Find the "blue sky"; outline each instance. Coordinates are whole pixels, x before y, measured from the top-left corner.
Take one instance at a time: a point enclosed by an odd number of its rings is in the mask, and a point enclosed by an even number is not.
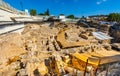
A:
[[[22,8],[20,4],[21,1],[23,5],[24,10],[25,9],[29,9],[28,10],[32,9],[36,9],[37,11],[37,13],[41,13],[45,11],[47,9],[49,9],[51,14],[54,15],[58,15],[62,13],[66,14],[64,15],[74,14],[76,16],[80,17],[84,15],[85,16],[93,15],[102,14],[108,14],[113,12],[117,12],[120,13],[120,0],[3,0],[8,3],[12,6],[20,10],[22,10]]]

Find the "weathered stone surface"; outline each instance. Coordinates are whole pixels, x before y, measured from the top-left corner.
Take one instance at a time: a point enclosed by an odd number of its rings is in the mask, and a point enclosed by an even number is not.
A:
[[[42,63],[28,63],[26,68],[28,72],[28,76],[43,76],[48,73],[48,70],[44,63],[45,62],[40,62]]]
[[[113,48],[119,51],[120,51],[120,43],[113,43],[112,46]]]
[[[120,30],[112,29],[111,28],[110,34],[114,39],[111,41],[114,43],[120,43]]]
[[[0,37],[0,62],[6,62],[3,60],[8,59],[10,59],[12,57],[18,56],[22,54],[26,53],[25,47],[22,45],[24,45],[21,37],[19,34],[13,33],[15,34],[9,34],[5,36]]]
[[[29,76],[42,75],[42,76],[49,73],[50,74],[48,67],[47,68],[44,62],[46,58],[47,59],[48,59],[54,56],[56,61],[57,61],[56,64],[58,64],[58,67],[54,67],[59,69],[59,72],[62,72],[62,70],[65,74],[65,68],[67,68],[67,66],[62,60],[62,58],[68,54],[71,54],[77,52],[81,53],[88,52],[100,51],[101,50],[106,51],[111,50],[110,45],[106,43],[106,44],[101,41],[97,40],[92,34],[93,31],[95,31],[95,29],[85,28],[80,27],[75,25],[76,24],[68,24],[62,23],[58,24],[57,23],[55,27],[51,27],[47,26],[47,23],[43,24],[27,24],[24,30],[21,35],[15,33],[4,35],[6,36],[0,36],[0,76],[20,75],[21,76],[27,75]],[[60,43],[61,43],[64,48],[61,48]],[[66,30],[65,27],[66,27],[70,28]],[[67,69],[71,72],[73,71],[68,69]],[[70,60],[69,58],[68,60]],[[52,63],[51,65],[53,65]],[[68,64],[68,61],[67,62]]]

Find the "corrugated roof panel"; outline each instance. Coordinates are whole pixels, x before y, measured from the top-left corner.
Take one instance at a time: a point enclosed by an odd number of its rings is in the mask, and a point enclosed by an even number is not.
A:
[[[95,37],[100,40],[114,39],[111,37],[106,35],[105,33],[101,32],[92,32]]]

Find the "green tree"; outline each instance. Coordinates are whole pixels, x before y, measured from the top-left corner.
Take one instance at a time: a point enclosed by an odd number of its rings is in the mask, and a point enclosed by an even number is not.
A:
[[[39,13],[41,14],[37,14],[40,15],[44,16],[44,13]]]
[[[58,14],[63,16],[65,15],[63,14]]]
[[[120,20],[120,14],[118,13],[110,13],[108,16],[107,20],[110,21],[114,21],[119,22]]]
[[[49,9],[47,9],[44,14],[44,15],[48,15],[49,17],[50,14]]]
[[[71,15],[67,16],[67,18],[74,19],[76,17],[74,15]]]
[[[80,18],[84,19],[86,17],[83,16]]]
[[[35,9],[31,9],[30,11],[30,15],[34,16],[38,13],[37,12]]]

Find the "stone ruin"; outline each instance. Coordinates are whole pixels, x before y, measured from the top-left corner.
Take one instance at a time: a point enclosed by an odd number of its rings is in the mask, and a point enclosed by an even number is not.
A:
[[[47,75],[45,76],[50,76],[51,74],[50,68],[47,67],[45,63],[45,60],[50,58],[54,56],[57,60],[59,65],[65,65],[65,64],[61,62],[61,56],[65,56],[67,54],[76,52],[76,51],[80,53],[89,52],[98,51],[104,48],[105,52],[106,51],[112,50],[110,45],[109,42],[102,42],[94,37],[91,32],[96,31],[95,29],[78,27],[79,26],[74,25],[72,26],[68,25],[64,27],[63,25],[62,27],[60,26],[64,24],[58,24],[55,26],[50,27],[48,26],[42,26],[42,24],[26,24],[26,26],[24,30],[21,34],[13,33],[8,34],[0,36],[0,76],[42,76]],[[65,30],[66,29],[68,30]]]

